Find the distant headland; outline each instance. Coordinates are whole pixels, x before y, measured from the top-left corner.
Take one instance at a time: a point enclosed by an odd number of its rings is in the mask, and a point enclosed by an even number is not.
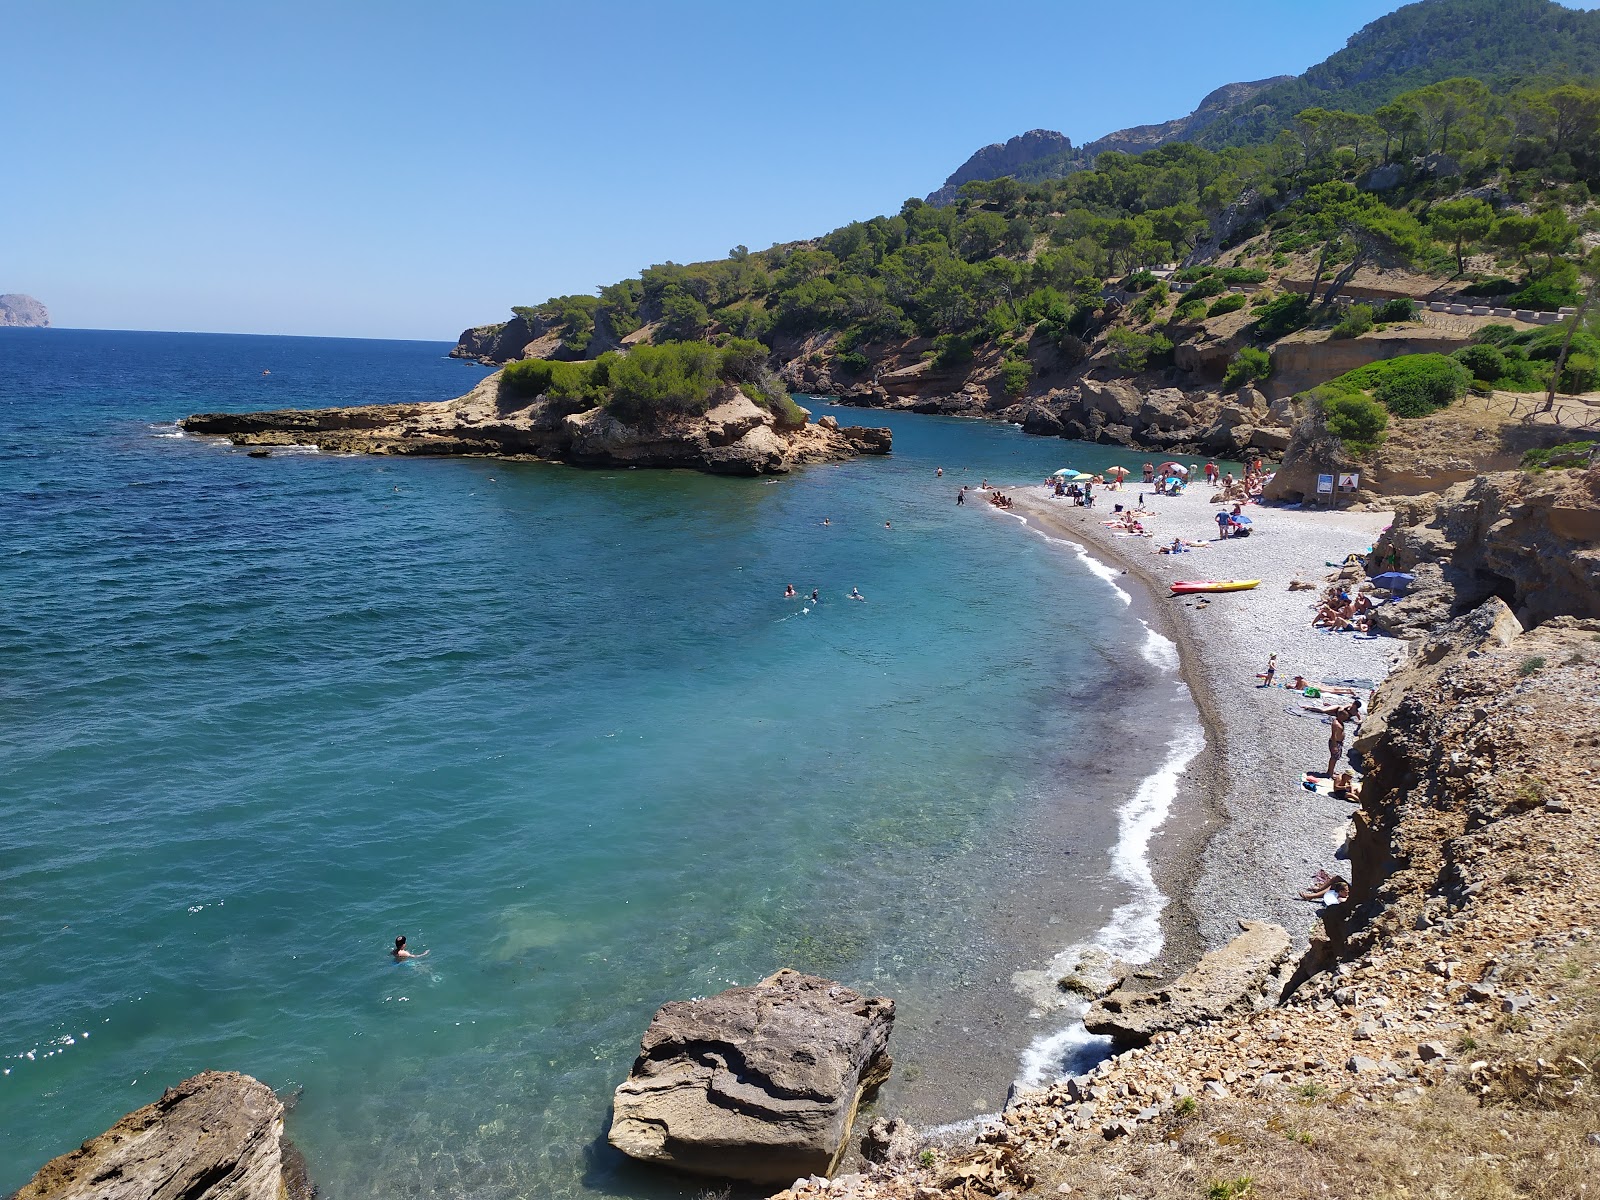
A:
[[[41,328],[49,327],[51,323],[48,311],[40,301],[28,294],[0,294],[0,327],[18,327]]]

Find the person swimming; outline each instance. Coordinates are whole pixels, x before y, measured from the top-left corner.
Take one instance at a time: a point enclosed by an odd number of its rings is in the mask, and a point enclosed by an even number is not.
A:
[[[820,598],[819,589],[814,588],[810,596],[810,601],[814,604],[820,602]]]
[[[823,526],[830,526],[831,522],[829,518],[826,517],[819,523]]]
[[[858,588],[853,586],[848,594],[848,598],[853,600],[864,601],[865,597],[859,592]]]
[[[797,594],[796,590],[792,584],[788,584],[785,589],[784,598],[795,598]]]
[[[397,962],[412,959],[418,959],[427,955],[430,951],[424,951],[419,954],[411,952],[406,948],[407,940],[406,935],[399,935],[395,940],[392,956]]]

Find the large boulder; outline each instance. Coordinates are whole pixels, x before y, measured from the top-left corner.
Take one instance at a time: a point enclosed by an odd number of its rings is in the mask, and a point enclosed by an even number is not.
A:
[[[1172,1031],[1230,1015],[1248,1012],[1256,1007],[1273,972],[1288,958],[1292,944],[1284,927],[1261,921],[1240,921],[1242,932],[1227,945],[1204,956],[1199,964],[1171,984],[1155,992],[1143,993],[1119,989],[1093,1003],[1083,1021],[1090,1033],[1111,1036],[1119,1046],[1144,1046],[1159,1032]]]
[[[831,981],[785,969],[751,987],[738,987],[704,999],[667,1003],[653,1017],[629,1078],[616,1091],[609,1143],[634,1158],[699,1174],[763,1184],[785,1184],[800,1176],[831,1173],[844,1153],[858,1105],[887,1079],[892,1064],[887,1049],[895,1009],[892,999],[869,998]]]
[[[158,1100],[124,1117],[104,1133],[46,1164],[11,1200],[282,1200],[286,1196],[308,1195],[301,1171],[290,1169],[282,1134],[284,1108],[270,1088],[256,1079],[234,1072],[207,1071],[167,1090]]]
[[[1121,379],[1115,379],[1108,381],[1083,380],[1080,387],[1082,405],[1086,413],[1100,413],[1107,424],[1129,426],[1134,424],[1143,405],[1143,397],[1131,383]]]

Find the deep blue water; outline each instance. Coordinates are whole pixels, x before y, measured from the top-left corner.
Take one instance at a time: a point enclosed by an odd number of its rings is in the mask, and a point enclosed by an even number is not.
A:
[[[956,508],[954,487],[986,476],[1014,483],[1128,456],[955,420],[832,410],[843,422],[894,426],[894,456],[813,468],[775,482],[501,462],[277,454],[264,461],[170,425],[189,411],[443,399],[468,390],[482,369],[446,359],[447,344],[0,329],[0,1144],[0,1193],[181,1078],[207,1067],[246,1070],[299,1100],[288,1122],[327,1197],[693,1195],[696,1185],[631,1169],[603,1144],[610,1100],[655,1006],[795,965],[898,998],[897,1076],[884,1101],[944,1120],[997,1104],[1040,1025],[1009,978],[1095,930],[1133,892],[1106,872],[1119,809],[1162,754],[1107,732],[1132,693],[1161,678],[1134,613],[1074,555],[977,504]],[[395,967],[384,951],[402,931],[428,959]],[[824,593],[813,612],[780,598],[788,582]]]

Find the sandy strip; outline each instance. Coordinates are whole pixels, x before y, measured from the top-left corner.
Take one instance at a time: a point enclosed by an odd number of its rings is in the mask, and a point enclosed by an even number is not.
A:
[[[1113,536],[1104,524],[1117,502],[1133,507],[1142,489],[1132,482],[1120,493],[1099,489],[1093,510],[1051,497],[1037,484],[1008,490],[1018,514],[1051,535],[1075,541],[1146,583],[1160,628],[1178,643],[1184,672],[1206,724],[1210,751],[1186,771],[1171,829],[1200,828],[1208,811],[1220,819],[1196,864],[1194,846],[1158,845],[1162,878],[1185,880],[1194,927],[1207,948],[1220,945],[1237,933],[1239,918],[1265,918],[1281,924],[1304,946],[1313,907],[1296,896],[1319,867],[1348,876],[1347,865],[1334,857],[1344,838],[1352,806],[1303,790],[1302,773],[1327,767],[1328,725],[1300,707],[1311,702],[1281,687],[1256,687],[1270,652],[1277,652],[1280,683],[1301,672],[1313,683],[1351,679],[1379,682],[1406,656],[1403,641],[1333,633],[1310,627],[1316,599],[1331,567],[1351,552],[1364,553],[1391,519],[1388,513],[1303,511],[1250,505],[1255,531],[1249,539],[1218,541],[1211,490],[1202,483],[1183,496],[1168,498],[1146,492],[1145,507],[1157,515],[1141,519],[1153,538]],[[1166,586],[1174,579],[1261,579],[1254,591],[1172,599]],[[1205,548],[1178,555],[1157,555],[1155,547],[1176,537],[1208,543]],[[1169,944],[1169,966],[1182,968],[1185,947],[1181,936]],[[1318,592],[1287,590],[1290,579],[1316,583]]]

